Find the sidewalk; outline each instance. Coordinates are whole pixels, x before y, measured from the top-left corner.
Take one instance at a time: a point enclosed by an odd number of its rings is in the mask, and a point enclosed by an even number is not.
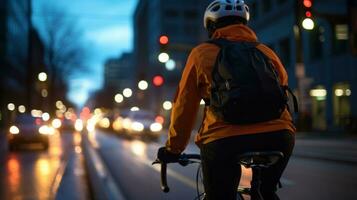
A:
[[[294,151],[293,156],[309,158],[326,160],[338,162],[342,162],[352,164],[357,164],[357,136],[348,135],[340,134],[309,134],[297,133],[296,138],[296,143]]]

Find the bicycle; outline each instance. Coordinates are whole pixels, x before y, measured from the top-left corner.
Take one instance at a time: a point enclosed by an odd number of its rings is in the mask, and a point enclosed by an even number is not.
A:
[[[247,168],[251,168],[254,175],[251,184],[251,188],[243,187],[238,187],[237,192],[238,200],[244,200],[243,195],[250,195],[251,199],[258,200],[264,200],[260,191],[261,183],[261,172],[263,168],[268,168],[278,162],[282,158],[284,157],[283,153],[278,151],[265,151],[263,152],[249,152],[245,153],[238,157],[238,164],[243,166]],[[190,164],[194,164],[196,163],[200,164],[201,158],[200,154],[182,154],[176,162],[182,166],[186,166]],[[163,192],[168,193],[170,189],[167,182],[167,173],[166,175],[167,167],[167,163],[160,162],[157,158],[152,164],[161,164],[161,188]],[[194,199],[205,199],[205,193],[199,193],[199,183],[200,165],[197,170],[196,179],[196,183],[197,197]]]

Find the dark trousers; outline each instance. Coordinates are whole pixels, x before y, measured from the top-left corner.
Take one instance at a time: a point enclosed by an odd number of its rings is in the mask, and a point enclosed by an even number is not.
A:
[[[293,134],[285,130],[283,131],[237,136],[222,139],[206,144],[201,147],[202,164],[204,184],[207,200],[236,200],[237,196],[237,189],[241,175],[241,169],[238,163],[237,157],[243,153],[255,151],[281,151],[285,157],[276,164],[267,169],[264,169],[261,176],[262,182],[261,190],[264,200],[279,200],[278,196],[276,195],[277,185],[288,162],[292,152],[295,142],[295,138]]]

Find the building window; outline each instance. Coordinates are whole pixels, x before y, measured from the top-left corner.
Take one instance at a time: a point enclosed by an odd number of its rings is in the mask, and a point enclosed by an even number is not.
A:
[[[271,5],[271,0],[265,0],[262,2],[263,4],[262,3],[263,7],[263,12],[266,13],[270,11],[271,9],[272,3]]]
[[[289,38],[286,38],[282,40],[279,43],[280,53],[280,57],[282,60],[282,61],[286,68],[290,66],[291,54],[290,46],[290,42]]]
[[[313,60],[318,59],[322,57],[323,53],[323,44],[325,40],[325,36],[324,35],[325,29],[322,27],[317,27],[311,31],[309,35],[309,41],[310,59]]]
[[[348,44],[349,38],[349,34],[348,25],[346,24],[337,24],[339,25],[335,25],[334,31],[334,35],[333,52],[338,54],[339,53],[343,53],[347,52],[349,43]]]

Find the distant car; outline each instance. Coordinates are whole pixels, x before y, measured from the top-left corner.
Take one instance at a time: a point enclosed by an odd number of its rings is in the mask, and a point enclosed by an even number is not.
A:
[[[158,139],[160,136],[162,129],[162,124],[159,123],[155,121],[155,117],[156,117],[152,112],[143,110],[138,110],[140,111],[132,111],[128,113],[126,117],[122,119],[122,126],[124,130],[124,132],[131,136],[145,138],[154,139]]]
[[[13,124],[9,127],[8,132],[8,140],[9,150],[13,150],[17,149],[20,145],[25,144],[36,143],[40,143],[43,145],[44,149],[48,149],[49,145],[49,135],[53,134],[53,128],[44,124],[41,119],[42,118],[37,118],[33,117],[29,114],[22,114],[17,116]]]

